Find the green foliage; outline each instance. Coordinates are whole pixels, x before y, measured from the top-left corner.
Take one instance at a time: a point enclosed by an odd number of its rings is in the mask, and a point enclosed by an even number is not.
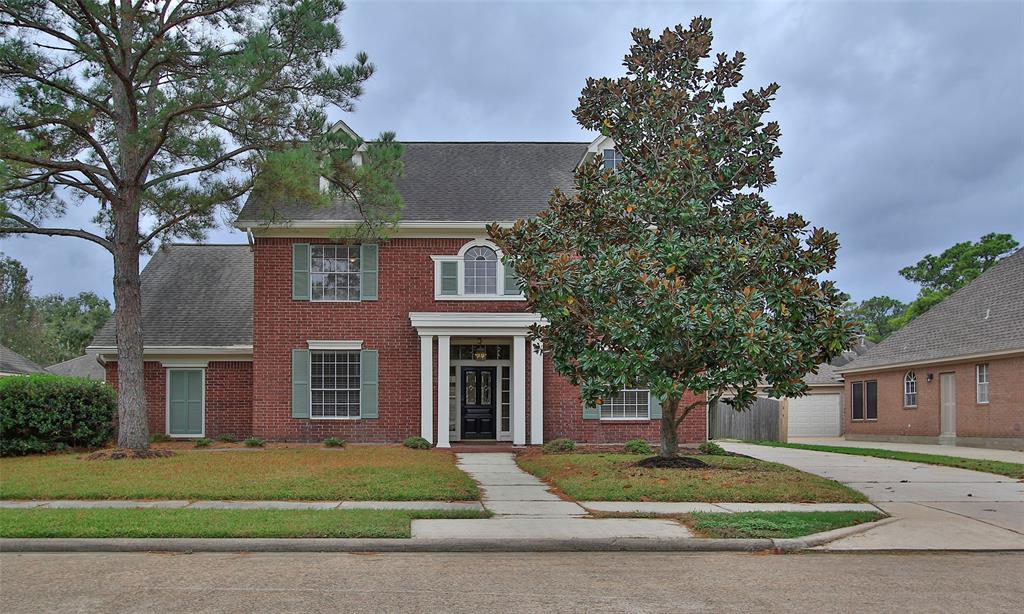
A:
[[[217,436],[216,439],[217,441],[229,443],[236,443],[240,440],[234,435],[229,433],[224,433]]]
[[[199,438],[194,441],[194,446],[197,448],[202,448],[209,447],[213,442],[213,440],[208,438],[202,437],[204,438]]]
[[[105,445],[113,434],[116,415],[116,398],[113,389],[103,383],[85,379],[46,375],[32,375],[0,378],[0,456],[8,456],[47,452],[72,447],[96,447]]]
[[[877,296],[849,306],[847,310],[848,315],[862,324],[866,338],[875,343],[879,342],[897,329],[894,323],[895,319],[902,315],[907,308],[905,304],[896,299],[886,296]]]
[[[149,443],[164,443],[168,442],[173,441],[172,437],[165,433],[154,433],[149,436]]]
[[[653,452],[652,448],[646,441],[639,439],[632,439],[634,440],[627,441],[624,446],[624,450],[626,453],[640,455],[648,455]]]
[[[403,444],[406,448],[415,449],[430,449],[432,444],[424,438],[420,437],[410,437],[404,440]]]
[[[711,60],[712,36],[710,19],[696,18],[687,29],[678,25],[654,39],[648,30],[633,30],[634,43],[624,61],[626,77],[588,79],[574,114],[581,126],[611,138],[625,161],[613,172],[604,170],[597,159],[579,166],[572,194],[555,190],[547,210],[508,229],[492,225],[487,229],[523,281],[529,310],[541,313],[549,325],[532,330],[560,372],[581,389],[584,404],[594,404],[626,387],[646,387],[663,400],[663,420],[674,426],[702,400],[679,407],[684,390],[715,397],[724,389],[733,389],[738,409],[750,406],[761,383],[772,396],[790,396],[806,389],[801,376],[851,346],[857,335],[856,325],[841,313],[843,294],[824,275],[836,266],[837,234],[810,226],[799,214],[776,216],[761,193],[775,182],[774,161],[780,156],[778,123],[764,121],[779,85],[736,93],[746,56],[718,54]]]
[[[884,516],[875,512],[742,512],[740,513],[697,513],[692,515],[692,525],[695,530],[706,537],[719,538],[794,538],[878,520]]]
[[[255,436],[251,436],[243,441],[244,445],[248,447],[264,447],[265,443],[266,443],[264,439]]]
[[[322,444],[326,447],[343,447],[347,444],[344,440],[334,437],[330,437],[323,440]]]
[[[729,454],[718,444],[711,441],[705,441],[700,444],[698,448],[701,454],[716,456],[726,456]]]
[[[543,444],[542,448],[544,453],[551,454],[566,453],[573,452],[576,448],[576,443],[574,440],[567,438],[556,438]]]

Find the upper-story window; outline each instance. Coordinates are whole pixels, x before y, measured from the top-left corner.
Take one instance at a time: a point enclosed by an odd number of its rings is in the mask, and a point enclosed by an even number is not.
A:
[[[315,301],[360,301],[360,247],[344,245],[312,245],[310,251],[310,277],[311,299]]]
[[[910,371],[905,374],[904,385],[904,407],[917,407],[917,382],[915,372]]]
[[[523,300],[518,281],[512,269],[502,262],[500,252],[494,244],[482,239],[467,242],[456,255],[432,256],[435,267],[435,300]]]
[[[624,159],[621,153],[620,153],[615,149],[603,149],[603,170],[615,170],[620,166]]]

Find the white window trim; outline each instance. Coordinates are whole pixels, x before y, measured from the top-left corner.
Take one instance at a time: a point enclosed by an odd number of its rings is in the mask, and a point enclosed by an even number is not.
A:
[[[339,421],[353,421],[362,419],[361,413],[362,393],[362,366],[360,361],[359,384],[358,390],[360,394],[360,414],[356,416],[313,416],[313,406],[312,367],[313,363],[312,354],[313,351],[358,351],[354,348],[315,348],[310,347],[309,372],[307,376],[309,384],[309,399],[310,403],[309,412],[309,420]],[[326,342],[329,343],[359,343],[361,348],[361,341],[356,342]],[[307,344],[312,343],[318,343],[315,341],[307,341]]]
[[[205,438],[205,401],[206,385],[205,381],[206,367],[167,367],[165,370],[165,433],[168,437],[180,439],[199,438]],[[170,371],[190,371],[199,370],[201,373],[201,417],[202,429],[200,434],[174,434],[170,433]]]
[[[526,301],[525,297],[522,293],[511,295],[504,295],[504,270],[502,261],[503,253],[494,243],[485,239],[476,239],[463,245],[456,255],[432,255],[431,258],[434,264],[434,300],[439,301]],[[480,246],[487,247],[493,250],[497,254],[496,269],[496,294],[466,294],[465,289],[465,254],[469,249]],[[457,268],[458,290],[456,295],[444,295],[441,291],[441,262],[457,262]]]
[[[650,421],[650,404],[651,394],[649,388],[623,388],[618,394],[625,392],[646,392],[648,396],[648,400],[646,405],[647,409],[646,416],[640,417],[605,417],[601,415],[602,411],[602,406],[598,406],[599,420],[606,422],[627,422]]]
[[[990,367],[989,363],[980,363],[975,365],[976,393],[976,404],[983,405],[988,405],[990,402],[990,386],[991,382],[990,375]],[[980,400],[981,394],[981,389],[982,383],[985,387],[985,401]],[[980,378],[981,374],[981,367],[984,367],[985,375],[985,381],[982,382]]]
[[[351,351],[357,351],[362,349],[362,340],[307,340],[307,346],[309,350],[314,351],[318,350]]]
[[[911,371],[906,372],[903,380],[904,384],[903,397],[904,395],[904,408],[910,409],[911,408],[917,408],[917,401],[918,391],[916,373],[917,372]],[[910,394],[907,387],[911,376],[913,376],[914,389],[913,394],[915,401],[913,404],[907,404],[907,396]]]
[[[334,244],[326,243],[314,243],[309,246],[307,267],[309,279],[309,302],[339,303],[357,303],[362,302],[361,294],[363,269],[362,264],[361,246],[357,244],[353,245],[344,244],[343,246],[350,248],[355,248],[359,254],[359,269],[356,274],[358,281],[357,299],[315,299],[313,291],[313,277],[314,273],[312,267],[313,252],[316,247],[335,246]]]

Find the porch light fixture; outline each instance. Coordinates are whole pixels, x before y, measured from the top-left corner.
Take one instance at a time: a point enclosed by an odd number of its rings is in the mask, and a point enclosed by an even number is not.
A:
[[[483,344],[474,346],[473,353],[473,359],[477,361],[483,361],[487,359],[487,353],[486,348]]]
[[[934,381],[933,380],[933,373],[927,373],[926,380],[928,382]]]

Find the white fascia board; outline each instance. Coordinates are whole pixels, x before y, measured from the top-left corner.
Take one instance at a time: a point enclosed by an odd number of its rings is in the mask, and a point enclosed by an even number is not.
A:
[[[277,237],[295,237],[299,236],[320,237],[329,237],[338,228],[353,228],[359,226],[361,222],[350,220],[295,220],[284,222],[266,222],[248,220],[234,222],[234,227],[258,236]],[[476,236],[483,237],[486,233],[486,226],[495,223],[501,227],[511,227],[516,221],[437,221],[401,222],[387,234],[394,237],[460,238]]]
[[[982,361],[986,359],[997,359],[1010,357],[1020,354],[1024,354],[1024,348],[974,354],[969,354],[923,360],[892,363],[850,368],[839,367],[834,370],[842,375],[849,374],[873,372],[934,365],[939,366],[952,363],[978,361]],[[854,365],[856,361],[852,361],[849,365]]]
[[[362,350],[362,340],[307,340],[308,349],[313,350]]]
[[[517,336],[526,335],[533,324],[546,324],[540,314],[519,312],[515,313],[445,312],[414,312],[409,314],[411,323],[420,335],[462,336],[481,337],[487,336],[492,337]]]

